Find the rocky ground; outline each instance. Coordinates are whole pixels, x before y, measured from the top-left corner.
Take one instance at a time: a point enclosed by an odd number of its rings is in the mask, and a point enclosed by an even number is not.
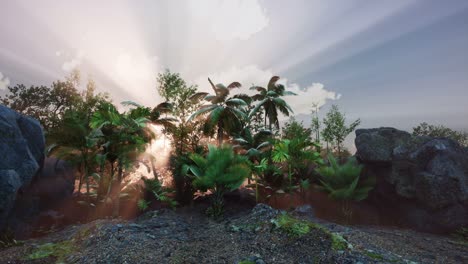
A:
[[[448,238],[402,230],[362,227],[347,227],[321,221],[313,217],[310,207],[301,207],[288,215],[288,219],[296,219],[292,225],[284,226],[279,220],[284,213],[268,206],[260,204],[253,208],[232,201],[223,220],[215,221],[205,216],[206,203],[200,203],[192,207],[179,208],[175,211],[167,209],[148,212],[133,221],[113,220],[99,220],[86,224],[70,227],[41,238],[28,240],[21,245],[0,250],[0,263],[244,263],[420,263],[468,263],[468,247],[464,244]],[[308,229],[303,232],[304,222]]]

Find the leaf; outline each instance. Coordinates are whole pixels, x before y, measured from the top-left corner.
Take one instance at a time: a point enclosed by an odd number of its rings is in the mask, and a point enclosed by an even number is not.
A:
[[[233,83],[229,84],[227,88],[230,89],[237,88],[241,88],[241,84],[238,82],[231,82]]]

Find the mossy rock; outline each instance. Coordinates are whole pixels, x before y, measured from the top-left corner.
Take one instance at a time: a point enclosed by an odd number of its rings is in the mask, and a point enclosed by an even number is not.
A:
[[[305,220],[300,220],[293,217],[288,214],[284,213],[271,220],[271,222],[275,228],[285,232],[288,236],[293,237],[300,237],[310,233],[311,230],[319,230],[323,232],[330,238],[331,242],[331,246],[333,250],[340,251],[352,248],[352,246],[340,235],[336,233],[331,232],[324,227],[318,224]]]

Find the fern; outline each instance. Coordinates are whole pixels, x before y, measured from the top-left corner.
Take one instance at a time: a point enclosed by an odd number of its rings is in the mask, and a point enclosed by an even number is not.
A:
[[[366,199],[369,191],[373,188],[374,183],[373,179],[369,179],[364,182],[360,177],[362,166],[357,164],[356,160],[353,158],[349,159],[346,163],[342,165],[338,164],[337,160],[330,154],[329,159],[330,166],[326,167],[322,167],[316,170],[321,176],[320,182],[323,190],[327,192],[331,198],[338,200],[351,200],[360,201]]]

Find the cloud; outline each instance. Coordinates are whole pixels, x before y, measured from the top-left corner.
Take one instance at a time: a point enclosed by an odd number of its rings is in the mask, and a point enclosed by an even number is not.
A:
[[[256,85],[265,87],[272,76],[277,75],[270,69],[263,70],[256,65],[249,65],[242,67],[233,67],[225,71],[205,75],[198,78],[193,82],[198,85],[200,91],[208,92],[212,93],[212,90],[207,80],[207,76],[215,83],[222,83],[226,85],[234,81],[239,82],[244,86],[238,90],[237,93],[246,93],[250,95],[254,95],[256,91],[248,90],[251,86]],[[325,85],[321,83],[312,83],[308,86],[302,87],[299,84],[290,82],[287,78],[282,78],[277,82],[286,86],[286,89],[297,94],[297,96],[287,96],[286,100],[294,110],[294,114],[309,114],[313,103],[318,104],[318,108],[324,105],[330,100],[338,100],[342,96],[336,92],[325,89]]]
[[[264,29],[269,24],[269,20],[264,9],[258,0],[231,0],[227,1],[209,0],[193,0],[188,3],[193,16],[198,22],[207,23],[207,26],[218,40],[231,40],[236,39],[247,40],[254,34]]]
[[[67,61],[62,64],[62,69],[66,72],[70,72],[82,64],[85,54],[83,50],[78,50],[76,53],[76,54],[71,60]]]
[[[0,73],[0,90],[6,90],[10,84],[10,80],[6,76],[5,77],[1,71]]]

